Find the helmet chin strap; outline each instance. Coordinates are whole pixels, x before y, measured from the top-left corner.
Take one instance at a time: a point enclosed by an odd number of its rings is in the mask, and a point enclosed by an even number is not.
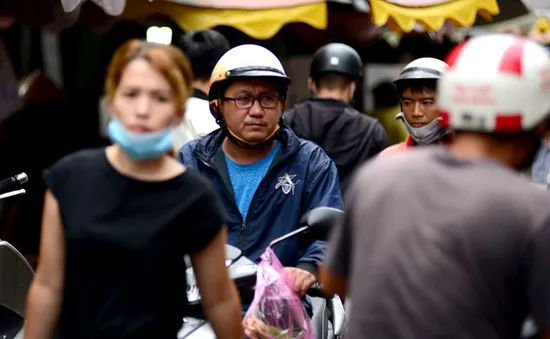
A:
[[[239,147],[246,149],[264,149],[272,145],[273,142],[276,138],[280,129],[280,122],[276,127],[274,131],[265,139],[259,142],[252,142],[245,140],[237,135],[232,131],[228,127],[223,117],[217,122],[224,133],[228,138],[232,142]]]
[[[245,140],[234,133],[227,125],[223,116],[219,112],[219,108],[218,104],[214,104],[215,108],[218,111],[219,117],[216,122],[217,122],[221,129],[231,142],[232,142],[239,147],[246,149],[265,149],[271,146],[276,138],[283,122],[282,114],[276,127],[273,132],[262,141],[258,142],[252,142]],[[284,111],[284,105],[283,108]]]
[[[264,149],[272,145],[273,141],[276,139],[277,133],[280,129],[279,123],[275,129],[267,138],[262,141],[258,142],[253,142],[247,141],[239,137],[232,131],[227,127],[225,128],[227,132],[226,134],[231,141],[238,146],[242,148],[249,149]]]

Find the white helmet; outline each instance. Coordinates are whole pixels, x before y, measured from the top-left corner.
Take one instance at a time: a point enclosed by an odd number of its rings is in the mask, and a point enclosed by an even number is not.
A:
[[[442,77],[438,83],[438,102],[443,126],[448,126],[453,129],[482,132],[514,133],[531,130],[548,117],[550,110],[550,54],[544,47],[525,38],[506,34],[491,34],[476,37],[454,48],[446,58],[450,68]]]
[[[211,86],[209,92],[210,100],[215,100],[218,94],[218,90],[223,84],[235,79],[252,77],[255,78],[267,78],[281,85],[286,92],[286,88],[291,82],[278,58],[269,50],[261,46],[250,44],[245,44],[233,48],[226,52],[219,60],[213,70],[210,81]]]
[[[415,60],[407,64],[399,76],[394,82],[397,86],[401,86],[401,83],[406,82],[413,80],[438,80],[448,67],[447,63],[444,62],[438,59],[428,57],[424,57]]]

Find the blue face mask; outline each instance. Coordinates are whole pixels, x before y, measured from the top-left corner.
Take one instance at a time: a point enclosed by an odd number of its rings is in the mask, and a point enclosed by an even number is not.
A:
[[[133,133],[125,129],[117,119],[113,119],[109,122],[108,129],[108,133],[110,140],[117,144],[133,159],[138,161],[143,160],[149,160],[159,157],[173,149],[171,129],[167,128],[157,132],[147,133]]]

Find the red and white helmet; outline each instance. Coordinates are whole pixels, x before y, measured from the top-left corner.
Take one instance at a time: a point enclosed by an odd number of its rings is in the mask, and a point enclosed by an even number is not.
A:
[[[450,67],[438,82],[438,102],[443,126],[458,130],[483,132],[512,133],[531,130],[548,117],[550,112],[550,53],[542,46],[525,38],[504,34],[489,34],[474,38],[454,48],[447,57],[446,61]]]

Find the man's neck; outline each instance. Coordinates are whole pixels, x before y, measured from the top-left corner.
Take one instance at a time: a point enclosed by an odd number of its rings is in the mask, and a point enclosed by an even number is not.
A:
[[[348,103],[349,103],[349,92],[338,90],[332,90],[320,89],[322,90],[318,90],[315,94],[315,97],[321,99],[330,99],[342,101]]]
[[[514,143],[494,140],[487,136],[481,134],[469,133],[470,134],[457,136],[449,147],[449,151],[457,158],[465,160],[471,160],[492,159],[506,166],[514,168],[517,161],[515,158],[515,150],[513,147]]]
[[[550,147],[550,133],[547,133],[544,137],[544,141],[546,144],[546,145]]]
[[[262,159],[269,154],[269,152],[273,149],[275,145],[275,141],[269,146],[264,149],[249,149],[243,148],[237,145],[226,137],[222,145],[222,148],[224,152],[233,162],[244,165],[254,163]]]
[[[209,81],[195,80],[193,83],[193,88],[197,89],[203,92],[208,95],[210,85]]]

